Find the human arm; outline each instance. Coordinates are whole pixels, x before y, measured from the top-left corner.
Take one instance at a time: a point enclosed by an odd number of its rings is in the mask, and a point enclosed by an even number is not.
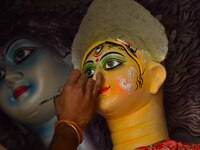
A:
[[[76,149],[78,145],[78,141],[76,133],[72,127],[68,126],[62,124],[58,126],[55,130],[55,132],[52,140],[50,144],[49,150],[76,150]]]
[[[60,95],[55,99],[55,103],[56,113],[58,120],[69,120],[75,122],[83,131],[86,126],[92,117],[95,111],[98,93],[102,85],[103,79],[102,75],[99,73],[97,73],[96,80],[95,82],[92,78],[88,78],[86,75],[82,75],[80,71],[78,70],[73,70],[65,84],[62,89],[62,91]],[[56,127],[54,136],[52,141],[50,145],[50,150],[54,150],[58,149],[60,150],[68,149],[72,150],[77,148],[78,144],[78,139],[76,131],[71,127],[66,125],[66,124],[61,123]]]

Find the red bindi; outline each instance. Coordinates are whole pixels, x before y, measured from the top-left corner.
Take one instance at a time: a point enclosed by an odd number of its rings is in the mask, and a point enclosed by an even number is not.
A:
[[[96,58],[96,62],[99,62],[99,58]]]

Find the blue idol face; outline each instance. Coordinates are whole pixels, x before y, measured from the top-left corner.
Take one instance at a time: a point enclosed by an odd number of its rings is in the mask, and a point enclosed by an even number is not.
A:
[[[4,59],[0,61],[0,105],[3,110],[11,117],[16,120],[20,121],[27,124],[39,124],[44,123],[49,120],[54,116],[54,106],[53,99],[50,100],[48,99],[56,95],[60,87],[64,84],[67,77],[73,67],[71,61],[70,55],[67,56],[65,60],[68,63],[65,63],[63,57],[55,53],[55,51],[33,40],[27,39],[19,39],[15,41],[8,47],[6,55]]]

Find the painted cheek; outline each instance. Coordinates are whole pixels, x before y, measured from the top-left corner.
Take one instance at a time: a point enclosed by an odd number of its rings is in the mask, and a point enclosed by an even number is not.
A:
[[[22,72],[26,70],[27,71],[32,71],[38,67],[39,65],[40,67],[39,62],[41,63],[41,60],[39,58],[32,56],[27,56],[29,57],[19,64],[16,64],[17,69],[22,70]]]
[[[115,93],[119,93],[117,94],[121,93],[125,92],[124,91],[123,87],[122,89],[120,85],[116,83],[115,88]],[[119,83],[119,82],[118,81],[118,83]]]
[[[127,74],[124,78],[120,79],[119,84],[119,85],[123,90],[127,91],[128,95],[131,95],[132,91],[133,93],[134,88],[133,79],[135,75],[136,71],[133,67],[130,67],[127,72]]]
[[[119,79],[116,79],[114,80],[111,78],[108,79],[108,78],[105,79],[106,83],[105,81],[105,86],[110,86],[110,92],[111,96],[113,96],[118,93],[118,94],[124,92],[124,90],[120,87],[119,83]]]

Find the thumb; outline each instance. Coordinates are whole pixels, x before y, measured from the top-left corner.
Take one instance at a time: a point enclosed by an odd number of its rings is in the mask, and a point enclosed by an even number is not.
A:
[[[95,85],[93,90],[93,94],[96,95],[97,95],[100,90],[101,90],[104,80],[103,76],[101,72],[97,72],[96,76],[96,80]]]

